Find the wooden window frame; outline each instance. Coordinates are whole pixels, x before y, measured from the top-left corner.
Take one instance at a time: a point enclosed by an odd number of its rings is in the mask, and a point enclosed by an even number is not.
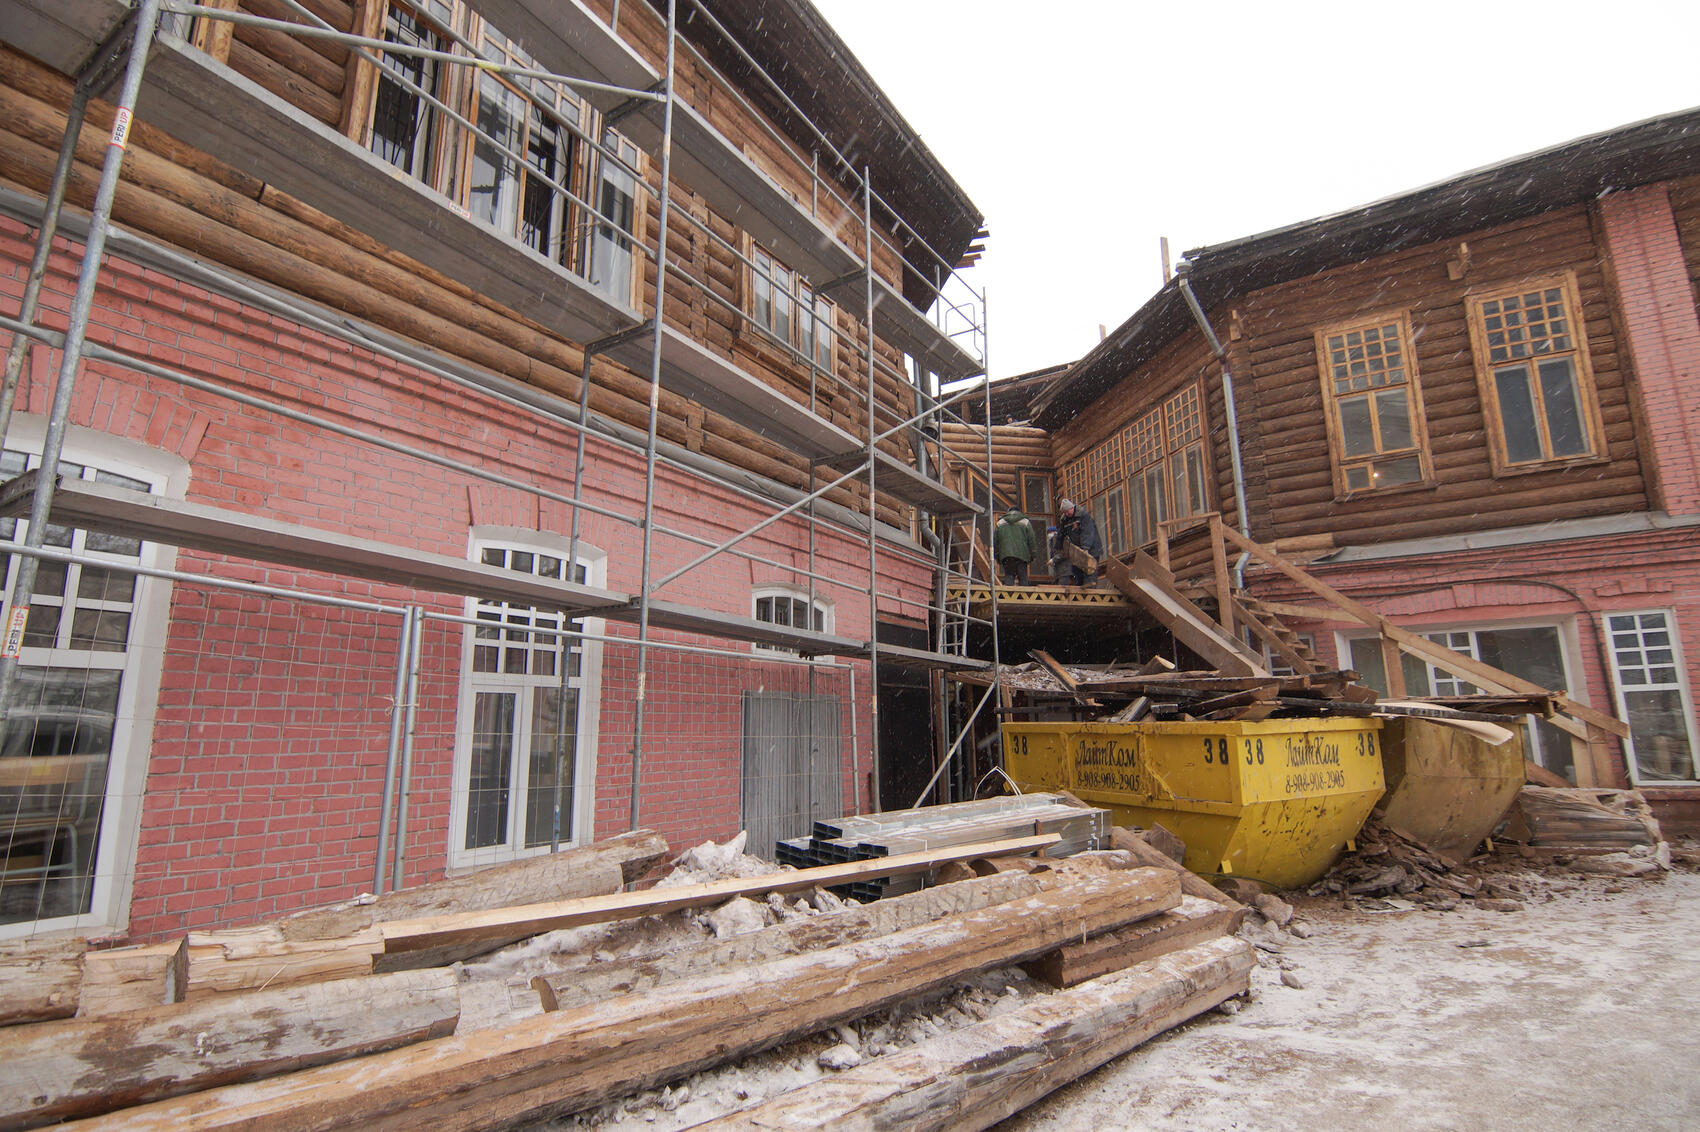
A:
[[[1395,310],[1354,317],[1315,330],[1314,341],[1319,378],[1324,404],[1330,464],[1336,502],[1370,494],[1383,495],[1403,491],[1430,489],[1435,481],[1419,372],[1408,310]],[[1378,425],[1372,424],[1376,433],[1376,452],[1349,457],[1345,450],[1344,427],[1340,419],[1341,396],[1336,390],[1329,339],[1359,331],[1381,328],[1389,324],[1397,325],[1403,360],[1404,380],[1397,386],[1366,387],[1365,392],[1380,389],[1404,388],[1413,444],[1408,448],[1382,449]],[[1379,486],[1372,482],[1365,486],[1353,487],[1349,481],[1351,471],[1361,466],[1373,469],[1377,462],[1414,455],[1419,459],[1419,477],[1415,480]],[[1380,419],[1372,415],[1372,423]]]
[[[1482,405],[1494,478],[1499,478],[1605,462],[1608,452],[1592,366],[1583,309],[1574,271],[1557,273],[1469,289],[1465,301],[1479,396]],[[1561,291],[1572,343],[1568,351],[1529,355],[1531,361],[1544,357],[1572,356],[1580,422],[1587,431],[1588,451],[1582,454],[1513,462],[1508,455],[1503,418],[1483,313],[1484,304],[1511,296],[1554,289]],[[1549,443],[1544,414],[1537,412],[1535,423],[1545,449]]]
[[[742,240],[741,286],[740,307],[745,317],[739,320],[739,334],[761,344],[775,343],[791,362],[809,365],[822,373],[835,374],[838,359],[837,304],[816,290],[807,278],[746,234]],[[773,305],[770,297],[768,316],[764,319],[758,311],[760,280],[766,280],[770,296],[782,276],[789,281],[784,288],[790,307],[783,334],[772,316]],[[772,266],[771,273],[760,268],[762,259]],[[830,328],[823,337],[819,328],[824,323]]]
[[[1176,387],[1119,431],[1126,457],[1122,469],[1126,531],[1130,546],[1142,547],[1155,540],[1159,524],[1173,520],[1192,518],[1210,513],[1212,475],[1205,412],[1207,402],[1201,381],[1190,381]],[[1200,494],[1197,509],[1179,513],[1176,507],[1177,469],[1180,482],[1191,483],[1191,477],[1187,473],[1187,454],[1197,450]],[[1133,499],[1137,496],[1149,518],[1150,533],[1141,539]],[[1184,418],[1177,417],[1176,404],[1189,401],[1196,411]],[[1153,509],[1152,477],[1154,473],[1159,506]]]

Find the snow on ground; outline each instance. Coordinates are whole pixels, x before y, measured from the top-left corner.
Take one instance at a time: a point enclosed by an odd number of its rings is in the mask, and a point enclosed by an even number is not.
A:
[[[998,1126],[999,1132],[1097,1132],[1108,1129],[1330,1132],[1339,1129],[1502,1131],[1700,1129],[1700,874],[1680,870],[1655,880],[1617,880],[1568,874],[1539,884],[1545,891],[1516,912],[1485,911],[1365,913],[1332,901],[1298,900],[1299,917],[1313,932],[1308,939],[1286,938],[1254,976],[1252,1001],[1232,1016],[1213,1012],[1080,1079]]]

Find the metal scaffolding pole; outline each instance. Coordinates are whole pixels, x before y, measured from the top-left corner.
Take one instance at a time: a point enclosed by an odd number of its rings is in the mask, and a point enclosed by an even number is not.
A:
[[[673,121],[676,95],[674,70],[677,34],[677,0],[668,0],[660,182],[659,223],[657,247],[650,396],[648,405],[643,534],[638,629],[637,684],[634,708],[629,815],[629,829],[638,829],[640,810],[639,800],[647,687],[656,457],[661,380],[670,193]]]
[[[69,314],[57,384],[44,439],[38,480],[32,500],[25,545],[34,549],[44,546],[52,497],[104,249],[122,163],[144,71],[158,21],[161,0],[140,0],[113,125],[94,202],[76,289]],[[18,657],[33,596],[39,560],[33,556],[20,557],[0,659],[0,710],[9,729],[11,704]]]
[[[413,657],[413,628],[419,610],[410,604],[405,610],[399,631],[396,676],[391,705],[391,726],[385,770],[385,779],[372,894],[381,895],[384,891],[385,860],[389,850],[397,779],[406,724],[406,705],[408,698],[408,677]]]
[[[865,327],[867,352],[868,476],[868,536],[869,570],[868,584],[870,688],[869,739],[872,776],[872,808],[875,813],[881,811],[879,782],[880,773],[878,719],[879,682],[877,585],[878,571],[877,551],[876,446],[878,440],[875,413],[877,398],[875,363],[874,306],[871,167],[863,166],[865,308],[868,313]]]

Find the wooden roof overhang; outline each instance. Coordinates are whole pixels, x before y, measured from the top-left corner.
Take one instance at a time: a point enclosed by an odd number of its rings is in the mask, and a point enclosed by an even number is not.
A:
[[[1207,312],[1245,294],[1327,270],[1598,198],[1612,192],[1700,172],[1700,109],[1696,107],[1593,134],[1352,209],[1185,253],[1191,287]],[[1058,429],[1194,325],[1177,277],[1170,280],[1126,321],[1058,378],[1035,404],[1033,424]]]
[[[703,0],[706,7],[744,49],[741,53],[686,1],[678,6],[680,32],[806,153],[818,147],[811,121],[856,169],[869,165],[875,189],[902,221],[952,266],[969,253],[984,223],[984,215],[940,163],[848,47],[808,0]],[[934,257],[914,242],[900,249],[915,271],[905,273],[904,296],[923,311],[935,298],[923,279],[931,281]],[[744,52],[783,90],[784,98],[754,71]],[[830,172],[831,155],[821,154],[822,171]],[[664,15],[666,0],[649,0]],[[786,98],[809,119],[801,120]]]

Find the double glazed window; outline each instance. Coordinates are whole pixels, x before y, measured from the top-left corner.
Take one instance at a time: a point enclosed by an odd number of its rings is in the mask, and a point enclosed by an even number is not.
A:
[[[783,342],[815,366],[831,371],[835,338],[833,304],[815,293],[803,277],[759,247],[751,245],[750,253],[748,314],[758,327]]]
[[[800,596],[787,589],[766,589],[757,591],[753,599],[753,614],[755,620],[773,625],[812,630],[819,633],[831,633],[831,610],[828,604],[818,599],[812,602],[805,596]],[[755,650],[795,656],[795,651],[785,647],[758,643],[754,645]]]
[[[442,194],[469,215],[586,279],[622,303],[635,304],[633,254],[638,208],[638,150],[611,132],[604,143],[618,158],[599,153],[583,139],[597,128],[596,115],[563,87],[411,55],[386,53],[382,59],[368,145],[375,155]],[[510,39],[459,2],[446,4],[433,0],[391,0],[383,37],[394,43],[480,58],[496,65],[535,69],[536,63]]]
[[[501,601],[477,600],[471,614],[481,623],[470,632],[463,680],[460,751],[457,768],[451,863],[465,865],[501,861],[583,837],[582,818],[587,812],[592,757],[581,753],[592,743],[597,664],[595,646],[561,632],[584,632],[585,623],[555,611]],[[565,556],[537,547],[504,542],[484,542],[474,551],[482,564],[537,578],[585,582],[588,569],[583,562],[569,569]]]
[[[116,861],[132,847],[134,805],[120,793],[128,762],[145,741],[142,722],[158,684],[158,654],[144,658],[136,641],[147,603],[159,608],[149,589],[166,583],[143,579],[130,568],[152,558],[153,548],[135,539],[49,525],[44,545],[74,554],[79,561],[40,560],[17,667],[6,705],[8,721],[0,748],[0,925],[31,923],[36,931],[48,926],[111,924],[116,891],[122,882]],[[61,460],[61,478],[90,480],[144,493],[157,490],[158,483]],[[10,478],[38,460],[8,449],[0,459],[0,478]],[[19,558],[0,556],[8,595],[14,587]],[[0,520],[0,538],[22,540],[24,522]]]
[[[1531,470],[1559,463],[1590,459],[1602,454],[1599,417],[1574,278],[1566,276],[1470,297],[1470,324],[1483,403],[1489,418],[1489,437],[1496,473]]]
[[[1690,721],[1692,714],[1672,615],[1663,611],[1606,614],[1604,624],[1613,667],[1621,717],[1630,722],[1631,734],[1627,744],[1632,780],[1639,784],[1692,782],[1700,777],[1697,773]]]
[[[1432,631],[1423,634],[1428,640],[1544,688],[1561,690],[1573,687],[1565,635],[1557,624],[1528,626]],[[1522,729],[1526,756],[1547,769],[1574,780],[1571,736],[1545,720],[1531,718]],[[1401,654],[1406,693],[1415,696],[1463,696],[1479,694],[1482,690],[1465,679],[1407,653]],[[1352,639],[1349,644],[1351,667],[1361,672],[1365,683],[1386,695],[1389,686],[1378,637]]]
[[[1344,496],[1360,492],[1428,481],[1432,478],[1425,438],[1422,402],[1407,320],[1401,314],[1319,331],[1316,336],[1337,496]]]

